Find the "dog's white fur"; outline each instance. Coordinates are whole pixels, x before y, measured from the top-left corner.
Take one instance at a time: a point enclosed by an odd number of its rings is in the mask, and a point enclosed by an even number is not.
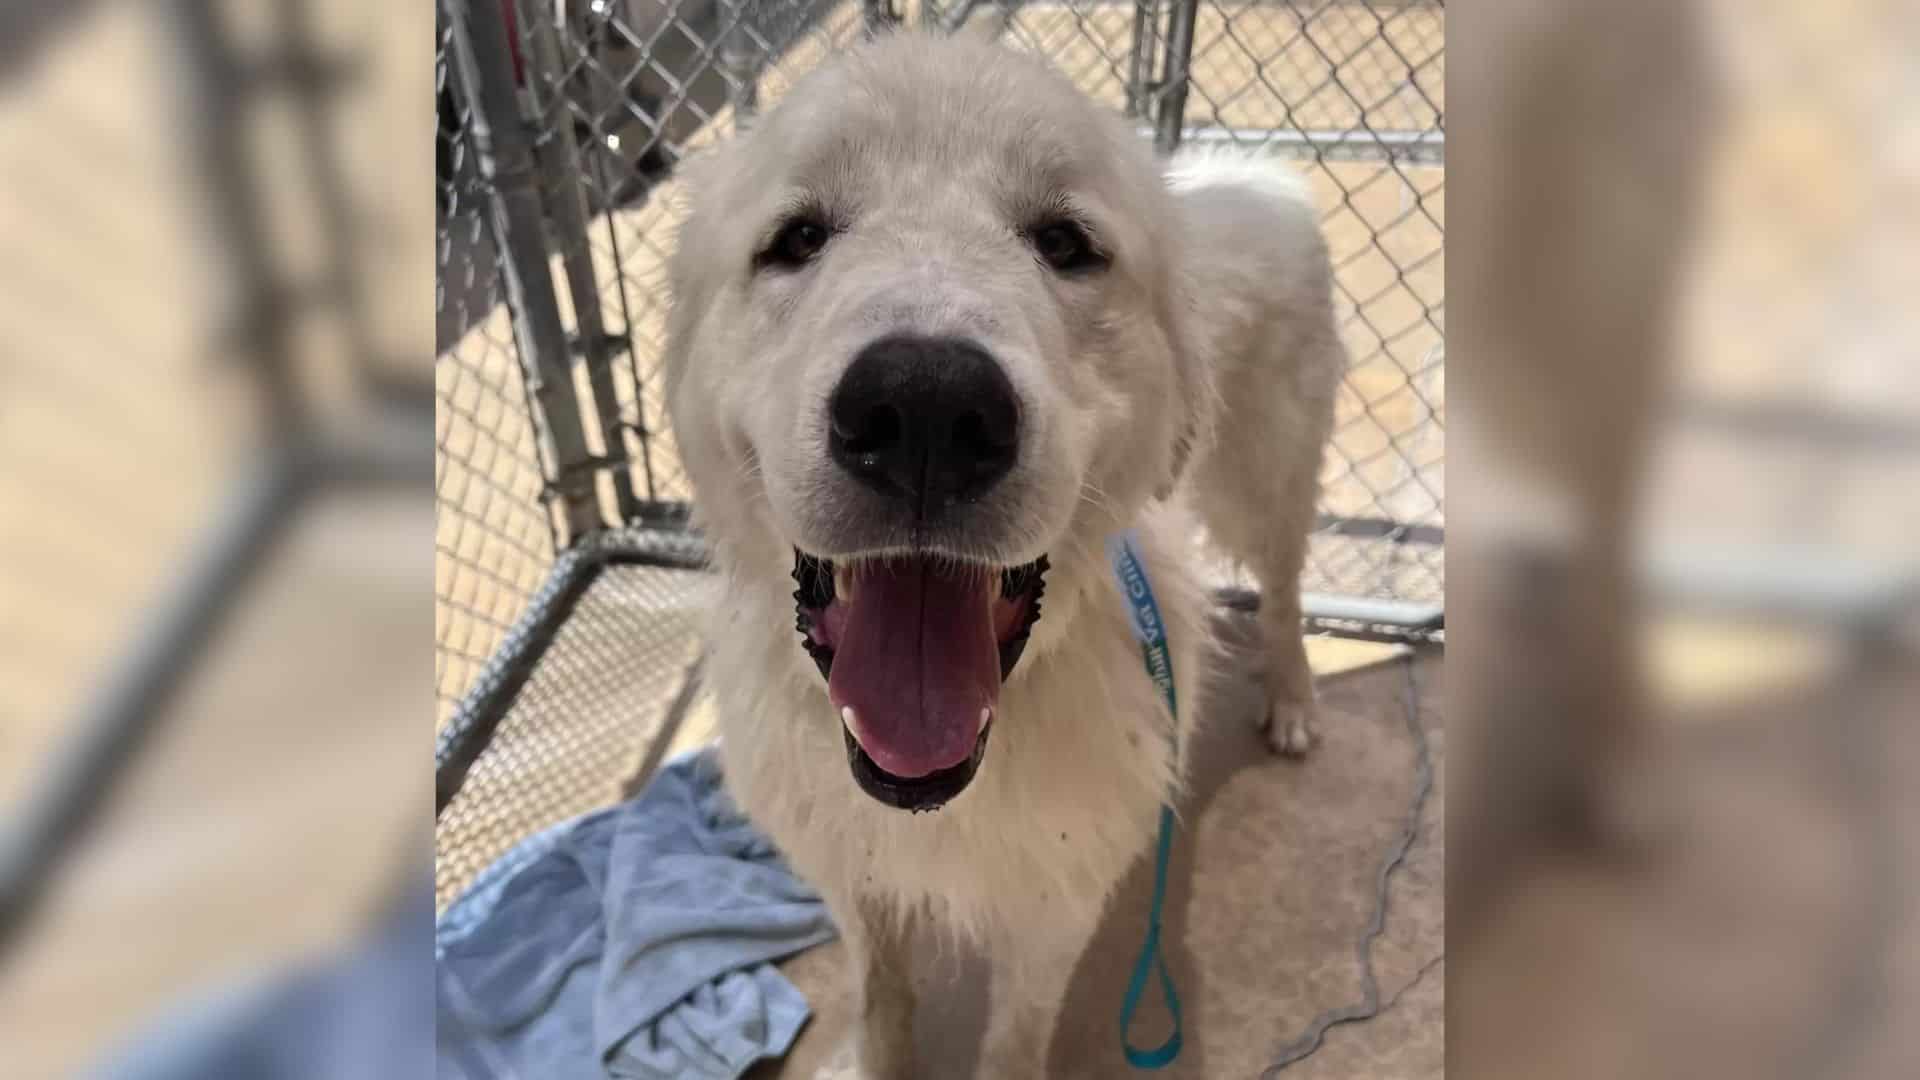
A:
[[[1313,689],[1299,634],[1298,578],[1344,354],[1334,325],[1326,254],[1306,187],[1293,175],[1247,156],[1199,155],[1160,164],[1129,128],[1037,62],[981,42],[902,34],[857,48],[806,79],[749,133],[688,166],[691,208],[673,259],[667,401],[719,571],[707,668],[719,703],[727,779],[740,803],[827,898],[848,943],[863,1006],[851,1053],[862,1076],[909,1076],[912,999],[902,950],[907,920],[921,918],[988,944],[996,978],[982,1076],[1039,1075],[1068,974],[1115,883],[1150,843],[1159,807],[1179,784],[1179,746],[1197,723],[1210,648],[1204,595],[1193,574],[1196,518],[1262,581],[1269,644],[1270,736],[1277,750],[1305,750]],[[826,398],[861,344],[898,331],[973,338],[1003,365],[1021,401],[1021,445],[1016,468],[934,545],[945,554],[1006,566],[1050,555],[1044,612],[1002,692],[987,753],[972,784],[936,813],[910,815],[869,798],[850,777],[838,718],[793,629],[792,550],[839,558],[905,544],[890,511],[833,467],[824,448]],[[1146,673],[1102,549],[1106,536],[1127,526],[1137,530],[1173,645],[1181,714],[1172,729]],[[1072,281],[1051,274],[1026,247],[1020,216],[1063,204],[1087,217],[1112,267]],[[754,253],[798,206],[829,213],[838,230],[817,261],[796,272],[756,271]]]

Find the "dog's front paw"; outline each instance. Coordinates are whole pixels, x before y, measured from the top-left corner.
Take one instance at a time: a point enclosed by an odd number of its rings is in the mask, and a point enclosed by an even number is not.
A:
[[[863,1043],[861,1033],[851,1030],[842,1041],[830,1059],[815,1070],[812,1080],[909,1080],[916,1075],[907,1044],[902,1041],[894,1041],[883,1047]]]
[[[813,1074],[813,1080],[874,1080],[860,1065],[856,1038],[848,1037],[842,1041],[834,1055],[826,1062],[817,1068]]]
[[[1313,703],[1275,702],[1269,705],[1263,728],[1269,747],[1275,753],[1294,758],[1304,757],[1317,743],[1315,729],[1316,709]]]

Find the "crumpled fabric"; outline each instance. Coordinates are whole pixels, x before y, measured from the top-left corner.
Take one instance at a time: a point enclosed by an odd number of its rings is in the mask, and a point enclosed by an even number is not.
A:
[[[717,751],[710,746],[666,764],[640,795],[626,803],[581,817],[525,841],[495,864],[440,917],[436,929],[438,1076],[446,1080],[517,1077],[733,1080],[760,1059],[785,1055],[810,1013],[804,997],[771,963],[834,937],[834,929],[820,896],[791,872],[769,840],[737,809],[722,786]]]

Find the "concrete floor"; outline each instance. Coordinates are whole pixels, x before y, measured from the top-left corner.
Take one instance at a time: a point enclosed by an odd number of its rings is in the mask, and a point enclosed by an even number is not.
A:
[[[1198,738],[1170,878],[1165,947],[1184,1005],[1185,1051],[1162,1076],[1250,1078],[1272,1064],[1326,1012],[1363,1002],[1362,971],[1355,951],[1380,903],[1380,874],[1411,824],[1415,829],[1404,859],[1387,881],[1385,926],[1369,950],[1383,1008],[1375,1018],[1332,1027],[1319,1047],[1286,1071],[1298,1077],[1437,1077],[1443,1075],[1442,767],[1445,743],[1439,699],[1440,657],[1391,654],[1381,663],[1321,679],[1323,744],[1306,764],[1271,757],[1256,735],[1253,718],[1261,700],[1244,664],[1218,690],[1212,719]],[[1114,1036],[1121,995],[1139,947],[1151,884],[1151,865],[1144,856],[1129,875],[1075,973],[1046,1072],[1049,1077],[1114,1077],[1128,1073]],[[919,1047],[925,1078],[971,1076],[985,1025],[984,958],[922,951]],[[749,1074],[759,1080],[809,1077],[833,1054],[848,1024],[851,1005],[839,942],[791,959],[784,970],[807,995],[816,1013],[787,1059]],[[1165,1015],[1151,992],[1141,1010],[1135,1042],[1152,1045],[1164,1036]],[[1427,744],[1434,786],[1413,821],[1417,782],[1416,723]]]

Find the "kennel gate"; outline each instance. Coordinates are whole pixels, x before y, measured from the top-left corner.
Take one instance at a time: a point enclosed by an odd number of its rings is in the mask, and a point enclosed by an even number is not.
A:
[[[693,493],[676,459],[659,389],[666,256],[676,214],[674,162],[740,127],[837,46],[898,23],[950,30],[984,20],[1010,46],[1044,54],[1091,95],[1123,111],[1163,153],[1185,144],[1221,142],[1294,159],[1314,184],[1336,271],[1336,301],[1353,361],[1341,397],[1305,583],[1309,630],[1400,640],[1439,636],[1443,611],[1443,9],[1441,3],[1184,0],[440,0],[437,43],[436,657],[437,896],[444,905],[512,844],[574,814],[602,805],[650,773],[698,695],[699,655],[691,618],[703,547],[687,521]],[[1258,601],[1220,566],[1223,602],[1244,606]]]

